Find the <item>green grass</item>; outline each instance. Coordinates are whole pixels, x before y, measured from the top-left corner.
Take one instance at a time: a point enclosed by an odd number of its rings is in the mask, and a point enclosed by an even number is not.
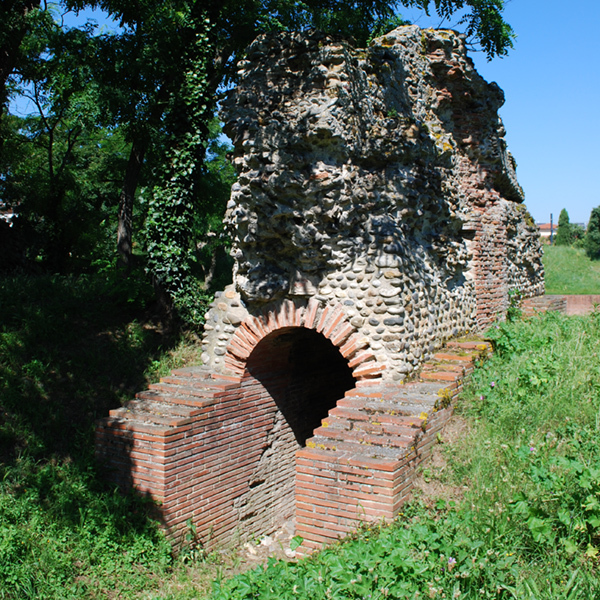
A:
[[[545,269],[546,289],[546,294],[600,294],[600,261],[591,261],[586,255],[584,249],[565,246],[553,246],[545,245],[543,261]]]
[[[148,504],[133,495],[124,496],[105,484],[97,472],[94,457],[94,422],[167,370],[198,358],[198,346],[186,342],[177,331],[166,331],[147,317],[145,307],[153,292],[134,282],[126,285],[113,278],[94,277],[22,276],[0,278],[0,598],[84,598],[137,597],[145,590],[158,586],[174,565],[170,547],[148,514]]]
[[[0,598],[135,598],[149,600],[187,600],[210,597],[215,600],[351,598],[519,598],[542,600],[600,598],[600,312],[581,318],[549,313],[525,322],[503,322],[489,331],[497,349],[491,359],[479,366],[457,410],[468,424],[466,438],[440,445],[447,462],[446,469],[427,468],[427,478],[457,494],[413,500],[394,525],[369,525],[347,540],[299,563],[274,562],[236,577],[225,576],[221,561],[194,548],[176,558],[148,514],[148,505],[133,495],[123,496],[105,484],[93,460],[93,422],[170,368],[198,360],[198,344],[149,320],[144,308],[149,296],[145,289],[125,293],[116,282],[96,277],[22,277],[0,279]]]

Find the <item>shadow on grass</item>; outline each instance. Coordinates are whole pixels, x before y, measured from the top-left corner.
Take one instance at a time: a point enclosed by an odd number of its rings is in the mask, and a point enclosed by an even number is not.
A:
[[[175,334],[143,321],[142,298],[138,295],[129,302],[122,292],[111,289],[110,281],[99,277],[22,276],[0,279],[0,457],[5,464],[24,452],[35,458],[69,456],[74,460],[92,451],[92,430],[94,421],[144,387],[148,369],[161,353],[177,341]]]
[[[151,290],[125,291],[103,277],[20,276],[0,278],[0,597],[85,597],[90,590],[114,589],[141,589],[148,584],[148,572],[157,573],[170,562],[170,549],[149,518],[145,499],[119,494],[98,476],[94,459],[94,422],[147,385],[147,373],[166,350],[178,342],[178,335],[144,319],[144,304],[151,296]]]

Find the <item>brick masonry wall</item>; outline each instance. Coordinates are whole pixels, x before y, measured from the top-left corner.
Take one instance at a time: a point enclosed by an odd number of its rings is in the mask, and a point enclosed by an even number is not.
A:
[[[402,506],[410,496],[416,469],[428,459],[439,433],[452,413],[452,403],[463,388],[463,382],[473,369],[473,360],[491,349],[486,343],[463,343],[437,355],[427,366],[421,381],[395,386],[372,385],[347,392],[323,423],[328,428],[337,424],[331,422],[346,408],[346,423],[333,434],[322,437],[326,429],[317,430],[307,446],[297,452],[296,484],[296,508],[297,534],[305,538],[297,554],[306,555],[351,533],[363,522],[391,522],[399,515]]]
[[[305,305],[281,304],[277,310],[245,323],[228,358],[240,375],[226,376],[201,368],[176,371],[97,423],[96,457],[108,467],[111,479],[123,488],[132,487],[160,503],[158,513],[170,537],[179,543],[189,530],[188,519],[192,520],[201,542],[207,546],[229,545],[272,530],[294,513],[295,453],[346,390],[380,374],[381,369],[363,349],[363,344],[340,310],[323,310],[317,302]],[[246,346],[251,335],[254,347]]]
[[[192,521],[202,544],[207,547],[230,546],[274,530],[295,512],[299,534],[305,539],[300,552],[306,553],[353,530],[363,520],[394,519],[411,488],[414,470],[428,456],[435,437],[450,413],[449,406],[479,349],[467,348],[451,349],[426,365],[421,381],[404,384],[383,381],[369,365],[374,364],[347,331],[340,312],[331,311],[322,320],[308,307],[298,312],[288,309],[276,315],[268,315],[261,321],[262,337],[248,355],[242,377],[224,376],[201,369],[179,369],[97,424],[97,458],[112,468],[113,480],[123,487],[131,486],[158,502],[157,513],[174,543],[182,543]],[[311,323],[316,329],[292,325],[297,322]],[[344,359],[340,347],[349,355]]]
[[[203,362],[216,371],[237,373],[235,362],[227,359],[228,353],[243,352],[244,341],[236,338],[240,324],[267,311],[276,312],[277,303],[319,301],[321,309],[337,307],[384,369],[381,377],[399,382],[420,368],[446,340],[485,327],[505,314],[510,290],[518,289],[524,297],[542,295],[544,288],[539,235],[525,207],[498,111],[505,99],[501,90],[478,75],[466,53],[465,40],[454,32],[425,30],[409,25],[375,39],[368,49],[357,49],[318,33],[265,35],[256,39],[239,65],[238,84],[223,104],[223,119],[234,146],[233,161],[239,173],[224,219],[231,236],[235,263],[233,284],[217,297],[208,314],[203,341]]]

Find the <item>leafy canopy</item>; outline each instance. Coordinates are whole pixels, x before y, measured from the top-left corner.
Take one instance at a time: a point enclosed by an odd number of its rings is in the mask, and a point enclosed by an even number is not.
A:
[[[41,9],[38,2],[10,0],[14,18],[0,20],[0,50],[10,58],[8,70],[0,72],[0,84],[9,81],[15,94],[29,94],[38,113],[24,121],[0,117],[0,131],[9,132],[11,153],[0,151],[2,199],[12,202],[35,231],[38,249],[33,254],[62,272],[72,257],[84,257],[88,264],[94,263],[94,248],[107,249],[106,239],[116,231],[119,251],[131,257],[134,250],[133,235],[159,289],[176,305],[197,296],[198,273],[206,270],[206,250],[218,247],[215,243],[231,174],[207,166],[215,158],[210,149],[218,135],[213,126],[220,93],[235,82],[237,61],[255,36],[268,31],[318,29],[362,47],[371,39],[402,23],[399,12],[403,5],[437,13],[443,20],[457,14],[466,32],[490,57],[505,54],[512,45],[513,30],[502,18],[503,0],[164,0],[63,0],[54,6],[61,10],[102,9],[120,24],[118,31],[97,33],[92,25],[68,29],[45,3]],[[138,190],[143,187],[146,200],[142,204]],[[197,262],[204,249],[204,268]],[[3,4],[0,16],[8,16]],[[18,40],[12,47],[5,41]]]

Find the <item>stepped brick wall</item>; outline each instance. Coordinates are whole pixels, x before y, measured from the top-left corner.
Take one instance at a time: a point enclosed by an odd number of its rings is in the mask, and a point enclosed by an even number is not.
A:
[[[272,531],[293,514],[304,541],[299,552],[307,553],[353,530],[363,520],[395,519],[410,490],[416,467],[425,460],[475,359],[489,347],[483,342],[457,344],[451,339],[480,330],[505,314],[511,289],[530,299],[543,294],[543,270],[537,230],[526,210],[498,113],[504,96],[496,85],[486,83],[476,72],[465,50],[464,39],[453,32],[425,30],[401,27],[360,50],[317,33],[260,36],[239,65],[239,83],[223,106],[223,117],[234,144],[233,160],[239,173],[226,213],[234,260],[233,283],[217,295],[207,315],[203,339],[203,366],[177,371],[97,423],[97,454],[114,481],[124,488],[134,487],[159,503],[158,513],[172,540],[182,542],[191,522],[204,546],[231,545]]]
[[[376,363],[338,311],[329,311],[314,301],[301,306],[283,302],[278,311],[244,322],[245,340],[253,339],[254,349],[236,358],[239,374],[226,376],[199,366],[175,371],[97,424],[97,458],[108,467],[107,476],[124,489],[132,487],[158,502],[158,513],[168,534],[175,543],[182,543],[192,520],[200,541],[206,547],[234,545],[278,528],[291,514],[296,516],[298,534],[305,538],[299,553],[306,553],[342,536],[365,520],[394,519],[410,491],[416,467],[426,459],[437,434],[451,413],[451,405],[474,361],[489,350],[487,342],[450,343],[425,364],[419,380],[405,383],[385,382]]]

